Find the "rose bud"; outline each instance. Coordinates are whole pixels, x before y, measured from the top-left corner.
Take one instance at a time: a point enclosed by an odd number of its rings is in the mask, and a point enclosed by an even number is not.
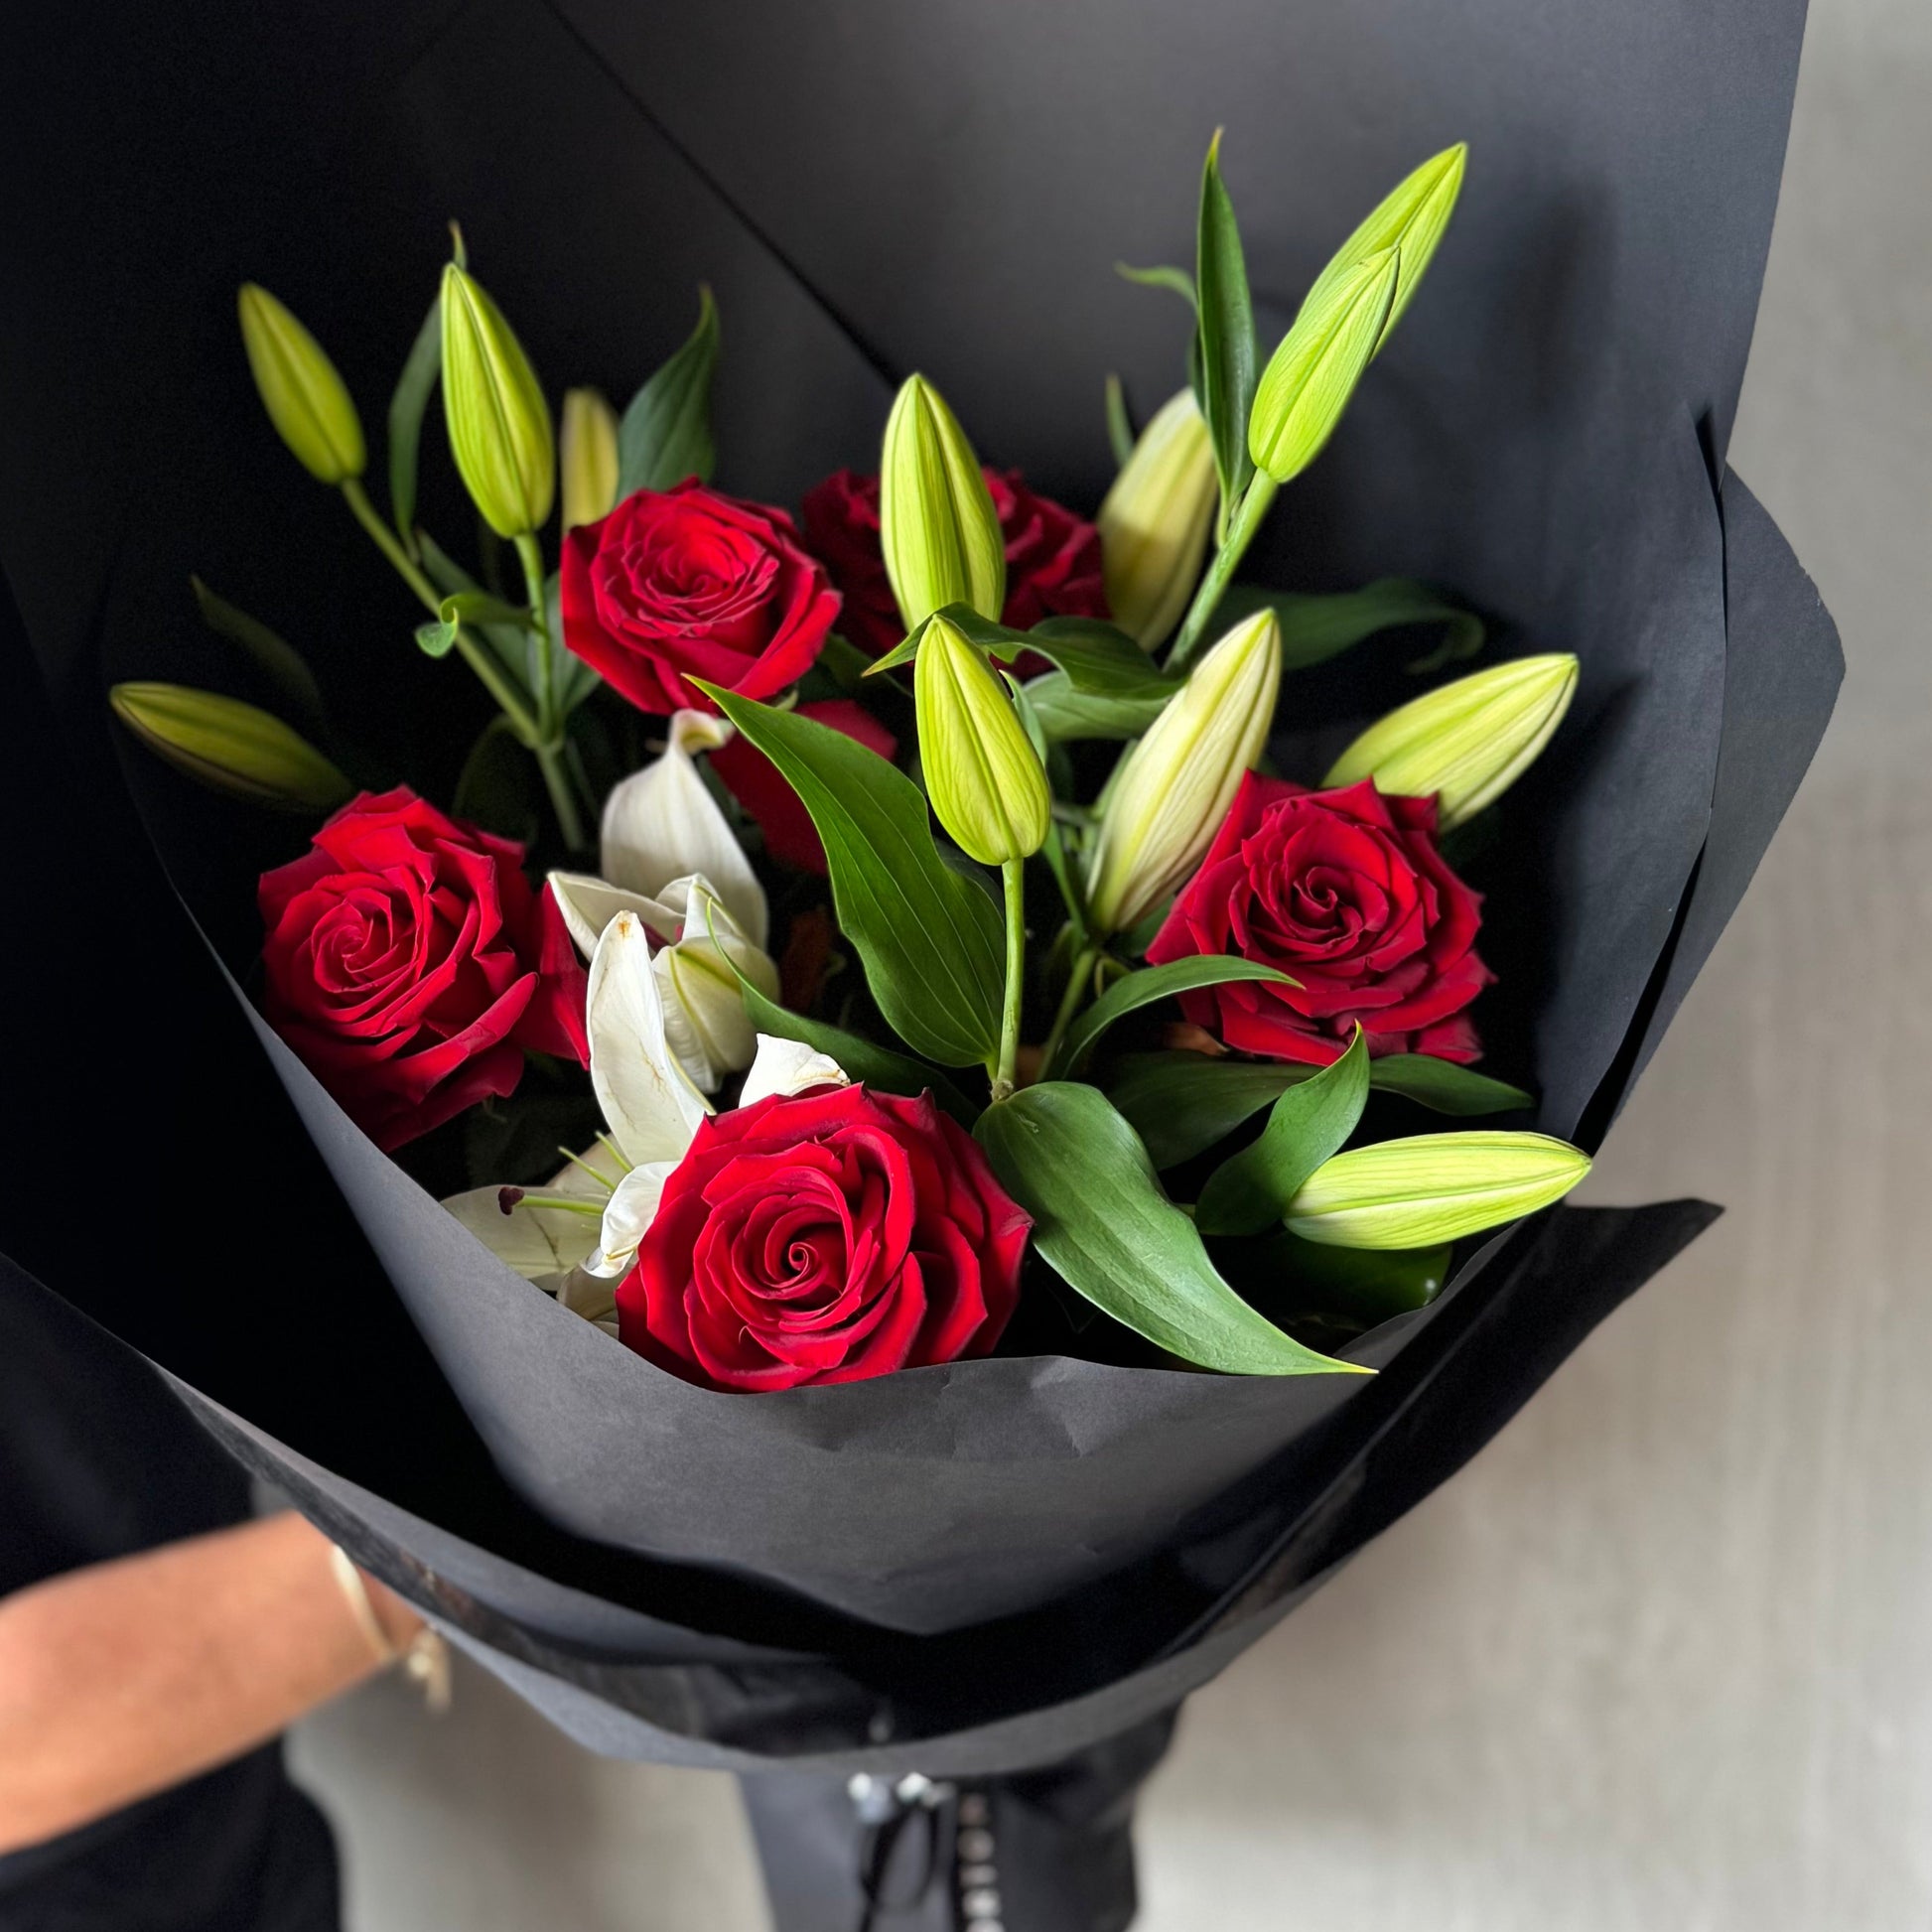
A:
[[[1536,1211],[1566,1196],[1590,1170],[1589,1158],[1564,1142],[1540,1134],[1500,1131],[1463,1131],[1411,1137],[1344,1151],[1319,1167],[1289,1204],[1285,1225],[1301,1238],[1334,1246],[1371,1249],[1416,1249],[1450,1242]]]
[[[1163,406],[1147,425],[1105,498],[1097,518],[1104,554],[1106,595],[1115,622],[1151,651],[1163,641],[1179,619],[1198,580],[1218,493],[1209,430],[1190,390],[1183,389]]]
[[[1305,298],[1304,309],[1326,295],[1349,268],[1383,249],[1399,249],[1401,264],[1397,293],[1376,345],[1378,350],[1412,300],[1456,204],[1467,158],[1467,144],[1459,143],[1427,160],[1400,183],[1342,244]]]
[[[1347,267],[1320,296],[1308,299],[1260,377],[1249,421],[1249,449],[1256,466],[1277,484],[1286,483],[1311,464],[1335,428],[1385,330],[1400,279],[1400,251],[1390,247]]]
[[[924,629],[915,660],[915,698],[921,768],[932,807],[944,829],[971,858],[991,867],[1033,855],[1044,841],[1050,820],[1051,800],[1041,763],[1000,679],[979,649],[947,619],[934,616]]]
[[[158,682],[131,682],[111,686],[109,700],[118,718],[160,757],[205,784],[269,806],[296,811],[327,811],[348,799],[354,788],[326,757],[279,719],[255,707],[224,695]]]
[[[238,292],[238,314],[244,345],[255,384],[274,427],[286,446],[317,480],[332,486],[361,476],[366,464],[365,443],[355,407],[338,370],[318,343],[283,304],[257,284],[245,283]]]
[[[444,398],[451,450],[466,487],[485,521],[498,536],[509,539],[535,532],[548,518],[555,493],[556,458],[550,412],[537,377],[513,332],[485,290],[454,261],[444,271],[441,307]]]
[[[1259,757],[1272,725],[1281,674],[1281,631],[1273,610],[1264,610],[1239,623],[1214,645],[1126,758],[1109,789],[1089,870],[1089,912],[1096,932],[1114,932],[1133,926],[1168,896],[1197,865],[1226,815],[1244,775]]]
[[[1330,788],[1373,776],[1381,792],[1437,797],[1439,832],[1465,820],[1497,798],[1535,759],[1556,730],[1573,699],[1580,663],[1572,653],[1553,653],[1512,660],[1442,686],[1389,714],[1358,737],[1335,761],[1323,782]]]
[[[565,530],[599,520],[616,505],[619,484],[618,418],[611,405],[597,389],[580,387],[565,391],[560,432],[562,522]]]
[[[923,377],[914,373],[901,385],[887,424],[882,453],[880,513],[885,564],[907,632],[934,611],[955,603],[965,604],[989,621],[998,621],[1005,602],[1006,558],[1000,522],[978,459],[947,404]]]

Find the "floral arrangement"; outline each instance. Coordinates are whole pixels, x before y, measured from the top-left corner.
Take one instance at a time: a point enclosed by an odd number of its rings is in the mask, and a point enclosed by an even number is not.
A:
[[[477,1174],[448,1210],[529,1282],[667,1371],[713,1389],[751,1392],[852,1380],[1018,1347],[1026,1308],[1049,1297],[1065,1311],[1053,1345],[1236,1374],[1361,1374],[1329,1349],[1441,1289],[1452,1244],[1559,1200],[1588,1168],[1565,1143],[1499,1127],[1417,1130],[1429,1116],[1507,1116],[1531,1096],[1477,1070],[1484,1001],[1509,997],[1481,957],[1482,898],[1458,873],[1453,845],[1549,743],[1576,688],[1575,658],[1533,655],[1449,678],[1370,726],[1321,770],[1278,771],[1269,755],[1284,679],[1397,625],[1448,625],[1449,642],[1413,668],[1431,677],[1482,646],[1482,625],[1428,587],[1390,579],[1338,598],[1280,593],[1235,578],[1278,493],[1314,461],[1425,277],[1463,179],[1459,145],[1417,168],[1341,244],[1264,366],[1216,138],[1203,173],[1195,268],[1132,271],[1189,304],[1188,383],[1134,433],[1119,384],[1107,389],[1118,476],[1092,521],[985,465],[935,385],[913,374],[891,407],[876,477],[837,472],[789,511],[716,489],[709,402],[721,335],[708,291],[694,333],[619,415],[589,389],[564,395],[560,434],[527,354],[457,246],[388,411],[388,514],[369,499],[361,419],[332,361],[286,307],[252,284],[240,294],[241,336],[268,416],[293,454],[344,500],[425,610],[416,645],[469,666],[497,708],[446,810],[402,784],[361,790],[289,720],[216,693],[149,683],[115,686],[116,712],[150,747],[199,779],[323,821],[306,850],[260,879],[262,1011],[352,1120],[390,1153],[461,1133]],[[473,573],[416,516],[421,425],[440,386],[451,454],[486,535]],[[204,616],[255,658],[314,730],[316,680],[281,637],[198,585]],[[598,755],[642,721],[655,756],[605,783]],[[532,1157],[554,1119],[582,1130]],[[541,783],[535,811],[506,770]]]

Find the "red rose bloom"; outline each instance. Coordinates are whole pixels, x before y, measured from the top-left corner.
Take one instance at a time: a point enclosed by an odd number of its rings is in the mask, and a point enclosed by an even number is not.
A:
[[[828,872],[824,851],[812,819],[793,787],[763,753],[739,734],[709,757],[714,770],[762,831],[767,851],[772,857],[805,872],[823,876]],[[797,714],[830,727],[890,760],[897,753],[897,738],[859,704],[846,698],[799,704]]]
[[[854,1380],[990,1353],[1014,1310],[1030,1218],[1001,1188],[979,1147],[925,1095],[914,1100],[854,1085],[766,1099],[704,1119],[686,1156],[667,1180],[635,1266],[616,1290],[621,1337],[628,1346],[686,1380],[723,1390],[758,1391]]]
[[[1023,630],[1053,615],[1108,618],[1098,529],[1058,503],[1028,489],[1019,472],[984,471],[1005,541],[1008,575],[1003,623]],[[904,631],[885,566],[881,533],[879,478],[847,471],[825,478],[802,500],[802,519],[807,542],[827,567],[845,600],[841,633],[873,656],[881,655],[901,641]]]
[[[401,787],[350,801],[323,826],[306,856],[261,876],[257,897],[267,930],[263,950],[266,1018],[356,1123],[387,1152],[429,1131],[488,1095],[509,1095],[522,1075],[524,1048],[587,1059],[584,1024],[585,977],[549,889],[538,896],[521,870],[522,846],[451,818]]]
[[[1146,956],[1155,965],[1192,955],[1227,953],[1282,969],[1301,984],[1237,982],[1179,995],[1186,1016],[1238,1050],[1285,1060],[1326,1064],[1341,1055],[1359,1021],[1371,1053],[1417,1052],[1465,1063],[1480,1057],[1477,1036],[1465,1010],[1492,977],[1472,948],[1480,923],[1480,897],[1452,874],[1436,847],[1436,799],[1381,794],[1371,779],[1322,793],[1250,772],[1197,873],[1181,893]]]
[[[823,567],[800,546],[792,519],[780,509],[736,499],[704,487],[692,479],[665,492],[637,490],[600,521],[575,528],[565,536],[561,572],[561,611],[565,644],[641,711],[665,716],[680,708],[717,709],[688,679],[695,675],[751,698],[768,698],[793,684],[814,662],[838,615],[840,600]]]

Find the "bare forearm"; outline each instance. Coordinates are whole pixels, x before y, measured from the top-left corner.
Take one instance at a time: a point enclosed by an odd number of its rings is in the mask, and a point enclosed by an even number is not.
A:
[[[0,1601],[0,1853],[44,1840],[241,1754],[273,1736],[297,1717],[370,1675],[380,1662],[330,1569],[330,1544],[300,1517],[289,1513],[57,1578]],[[406,1605],[378,1588],[373,1593],[387,1635],[400,1645],[416,1624]]]

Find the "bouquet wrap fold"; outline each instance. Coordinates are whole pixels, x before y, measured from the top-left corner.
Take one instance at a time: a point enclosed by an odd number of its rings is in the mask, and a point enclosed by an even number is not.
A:
[[[1465,129],[1476,137],[1453,242],[1251,578],[1318,590],[1400,573],[1454,586],[1518,648],[1577,651],[1584,681],[1560,738],[1499,813],[1511,882],[1484,945],[1508,992],[1486,1028],[1494,1068],[1539,1092],[1534,1125],[1593,1149],[1745,887],[1822,732],[1840,669],[1832,624],[1767,517],[1723,466],[1774,204],[1802,7],[1668,7],[1637,38],[1616,17],[1486,0],[1455,25],[1398,0],[1289,24],[1232,0],[1175,19],[1150,1],[1089,16],[1015,7],[964,39],[944,8],[858,7],[856,34],[774,5],[671,15],[489,0],[448,31],[428,6],[267,22],[225,4],[199,11],[167,49],[111,62],[51,10],[13,80],[11,138],[73,159],[70,194],[8,209],[8,258],[45,273],[14,309],[0,373],[16,433],[0,500],[0,555],[51,698],[51,727],[17,648],[5,725],[12,824],[37,827],[3,1011],[36,1127],[0,1212],[10,1294],[43,1282],[161,1367],[207,1426],[567,1727],[604,1749],[724,1764],[775,1758],[963,1769],[1039,1759],[1122,1726],[1202,1681],[1492,1434],[1585,1331],[1697,1232],[1707,1208],[1560,1209],[1485,1243],[1433,1307],[1364,1338],[1375,1382],[1235,1380],[1045,1358],[981,1362],[749,1401],[691,1389],[618,1348],[506,1273],[365,1140],[231,993],[148,857],[144,828],[221,957],[248,960],[247,883],[280,849],[169,775],[116,759],[101,687],[134,667],[211,683],[180,584],[200,564],[252,606],[293,614],[323,670],[367,661],[369,617],[394,601],[376,573],[307,542],[313,486],[258,428],[220,320],[245,275],[291,292],[365,398],[394,371],[353,361],[368,290],[428,287],[443,210],[463,212],[540,366],[616,383],[682,339],[694,283],[714,279],[732,336],[719,411],[734,483],[782,500],[871,444],[898,370],[935,369],[983,448],[1083,499],[1104,483],[1095,345],[1109,345],[1137,396],[1171,388],[1173,318],[1105,267],[1181,251],[1191,211],[1172,193],[1206,126],[1229,123],[1264,333],[1333,244],[1333,214]],[[1318,756],[1410,690],[1399,649],[1379,648],[1295,680],[1280,751]],[[442,691],[399,613],[382,717],[433,721]],[[51,1155],[110,1131],[127,1154],[105,1191]],[[125,191],[157,177],[172,187],[159,210]]]

